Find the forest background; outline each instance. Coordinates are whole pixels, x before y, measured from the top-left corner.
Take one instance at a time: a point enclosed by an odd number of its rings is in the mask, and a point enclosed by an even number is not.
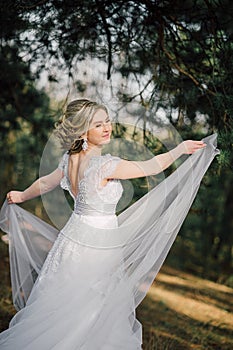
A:
[[[166,151],[183,139],[200,139],[214,132],[218,133],[218,148],[222,151],[214,160],[204,178],[197,196],[167,260],[167,264],[183,271],[233,287],[232,255],[233,229],[233,176],[232,171],[233,115],[233,41],[233,4],[230,0],[162,1],[145,0],[133,1],[83,0],[1,1],[0,12],[1,39],[0,56],[0,145],[1,149],[0,168],[0,200],[2,204],[8,189],[24,189],[38,177],[41,155],[56,122],[63,113],[67,99],[85,97],[106,103],[115,122],[114,137],[139,142],[154,154]],[[35,199],[22,206],[46,219],[46,213],[40,199]],[[134,201],[147,190],[143,180],[134,180]],[[121,123],[125,114],[135,121],[133,129]],[[153,125],[162,133],[154,135],[147,125]],[[175,164],[164,173],[168,175],[176,168]]]

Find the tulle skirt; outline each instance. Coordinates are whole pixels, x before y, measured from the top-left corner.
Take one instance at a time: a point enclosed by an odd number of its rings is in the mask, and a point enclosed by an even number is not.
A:
[[[105,350],[118,349],[141,349],[142,339],[142,327],[135,317],[135,307],[130,290],[125,289],[121,295],[114,295],[114,291],[125,274],[121,270],[122,262],[121,249],[97,249],[79,243],[70,236],[74,230],[78,235],[80,224],[88,224],[95,230],[101,227],[117,228],[117,216],[81,216],[74,213],[65,227],[59,234],[48,255],[31,292],[25,307],[14,316],[10,323],[10,328],[2,333],[0,337],[0,346],[2,350],[8,349],[27,350],[49,350],[54,349],[58,350],[97,349]],[[98,240],[98,235],[94,238]]]

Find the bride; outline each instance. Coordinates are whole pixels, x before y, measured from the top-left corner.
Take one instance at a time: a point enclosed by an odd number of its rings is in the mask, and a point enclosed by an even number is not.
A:
[[[110,142],[112,127],[106,107],[95,102],[84,99],[72,101],[68,106],[65,115],[55,131],[66,151],[55,171],[40,178],[24,191],[10,191],[1,210],[0,219],[0,228],[8,233],[13,301],[18,312],[12,319],[8,329],[0,333],[0,350],[65,350],[110,350],[117,349],[134,350],[142,348],[142,326],[136,318],[135,310],[146,294],[165,258],[185,218],[198,190],[201,180],[218,151],[216,147],[216,133],[200,141],[186,140],[170,151],[156,156],[146,161],[127,161],[109,154],[101,155],[102,146]],[[74,211],[61,232],[54,228],[15,204],[23,202],[52,190],[59,185],[68,191],[74,201]],[[147,194],[118,216],[115,215],[116,206],[123,192],[120,179],[129,179],[159,174],[183,154],[191,154],[173,173]]]

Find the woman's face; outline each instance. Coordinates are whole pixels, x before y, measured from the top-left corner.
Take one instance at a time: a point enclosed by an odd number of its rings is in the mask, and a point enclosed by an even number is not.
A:
[[[94,114],[91,124],[90,122],[90,127],[87,133],[88,143],[90,145],[98,145],[100,146],[106,144],[110,142],[110,138],[112,131],[112,127],[110,119],[106,112],[104,110],[100,109]]]

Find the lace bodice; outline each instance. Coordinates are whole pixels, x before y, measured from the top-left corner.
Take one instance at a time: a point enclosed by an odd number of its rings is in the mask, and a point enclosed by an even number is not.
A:
[[[68,169],[69,155],[65,153],[58,167],[62,170],[64,175],[60,184],[63,189],[68,191],[74,200],[74,212],[78,214],[87,215],[114,215],[116,210],[116,206],[122,194],[123,189],[120,181],[115,179],[109,180],[105,186],[101,186],[101,181],[112,174],[116,166],[121,159],[118,157],[112,156],[108,154],[91,158],[87,167],[84,173],[84,176],[78,184],[78,194],[76,198],[71,191],[71,186],[68,174]]]

